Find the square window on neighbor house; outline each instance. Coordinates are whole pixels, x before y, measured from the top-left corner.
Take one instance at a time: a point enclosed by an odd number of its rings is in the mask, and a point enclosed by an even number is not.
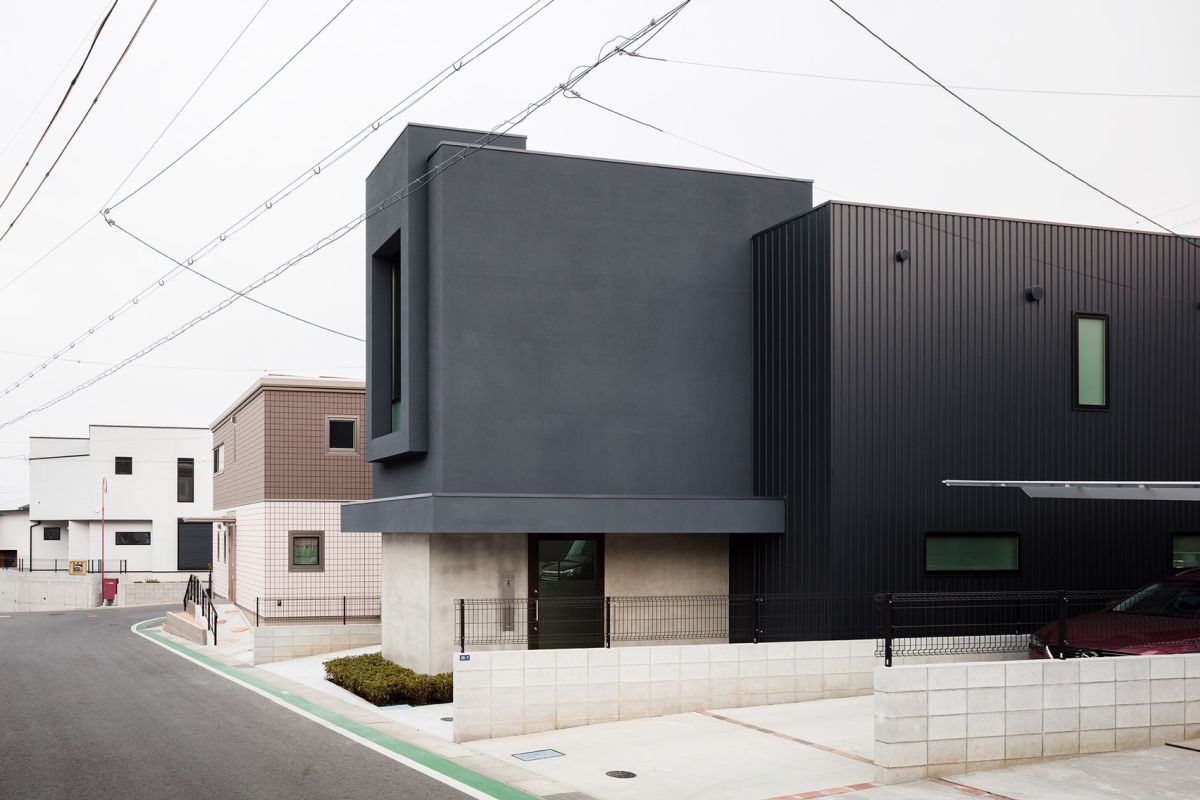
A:
[[[925,542],[925,574],[1010,574],[1020,572],[1019,534],[1013,533],[939,533],[926,533]]]
[[[61,527],[45,527],[43,530],[43,537],[44,541],[57,541],[61,540]]]
[[[1172,535],[1172,546],[1173,552],[1172,561],[1174,569],[1187,569],[1200,567],[1200,533],[1177,533]]]
[[[119,531],[115,533],[115,545],[151,545],[151,533],[147,531],[131,532],[121,532]]]
[[[357,451],[357,418],[327,418],[327,444],[329,450],[350,451]]]
[[[114,473],[117,475],[133,475],[133,461],[132,457],[125,457],[115,456]]]
[[[324,531],[297,531],[289,533],[289,571],[323,571],[324,541]]]

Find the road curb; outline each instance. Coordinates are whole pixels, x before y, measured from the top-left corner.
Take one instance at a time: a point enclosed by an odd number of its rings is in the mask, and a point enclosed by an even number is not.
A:
[[[305,698],[298,696],[211,657],[194,651],[148,629],[163,622],[164,617],[156,617],[130,626],[132,632],[295,712],[426,775],[480,800],[539,800],[536,796],[464,767],[449,759],[375,729],[370,725],[354,721]]]

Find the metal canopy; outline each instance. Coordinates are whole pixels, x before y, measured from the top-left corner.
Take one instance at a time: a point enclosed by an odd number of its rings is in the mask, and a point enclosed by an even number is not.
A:
[[[1014,480],[1007,481],[985,480],[943,480],[945,486],[959,487],[1019,488],[1030,497],[1041,498],[1124,500],[1194,501],[1200,501],[1200,482],[1124,481],[1036,481]]]

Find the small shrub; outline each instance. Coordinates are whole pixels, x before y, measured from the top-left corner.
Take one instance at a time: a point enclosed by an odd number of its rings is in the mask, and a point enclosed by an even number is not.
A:
[[[417,673],[383,658],[379,652],[361,655],[343,657],[324,662],[326,679],[379,706],[408,704],[416,706],[451,702],[453,694],[451,673],[431,675]]]

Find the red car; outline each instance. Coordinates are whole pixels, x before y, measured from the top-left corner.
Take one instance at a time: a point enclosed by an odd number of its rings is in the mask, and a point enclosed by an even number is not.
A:
[[[1111,604],[1102,610],[1067,619],[1065,647],[1060,637],[1060,627],[1057,622],[1048,624],[1030,636],[1029,653],[1031,658],[1040,659],[1188,653],[1200,652],[1200,567],[1159,580]]]

